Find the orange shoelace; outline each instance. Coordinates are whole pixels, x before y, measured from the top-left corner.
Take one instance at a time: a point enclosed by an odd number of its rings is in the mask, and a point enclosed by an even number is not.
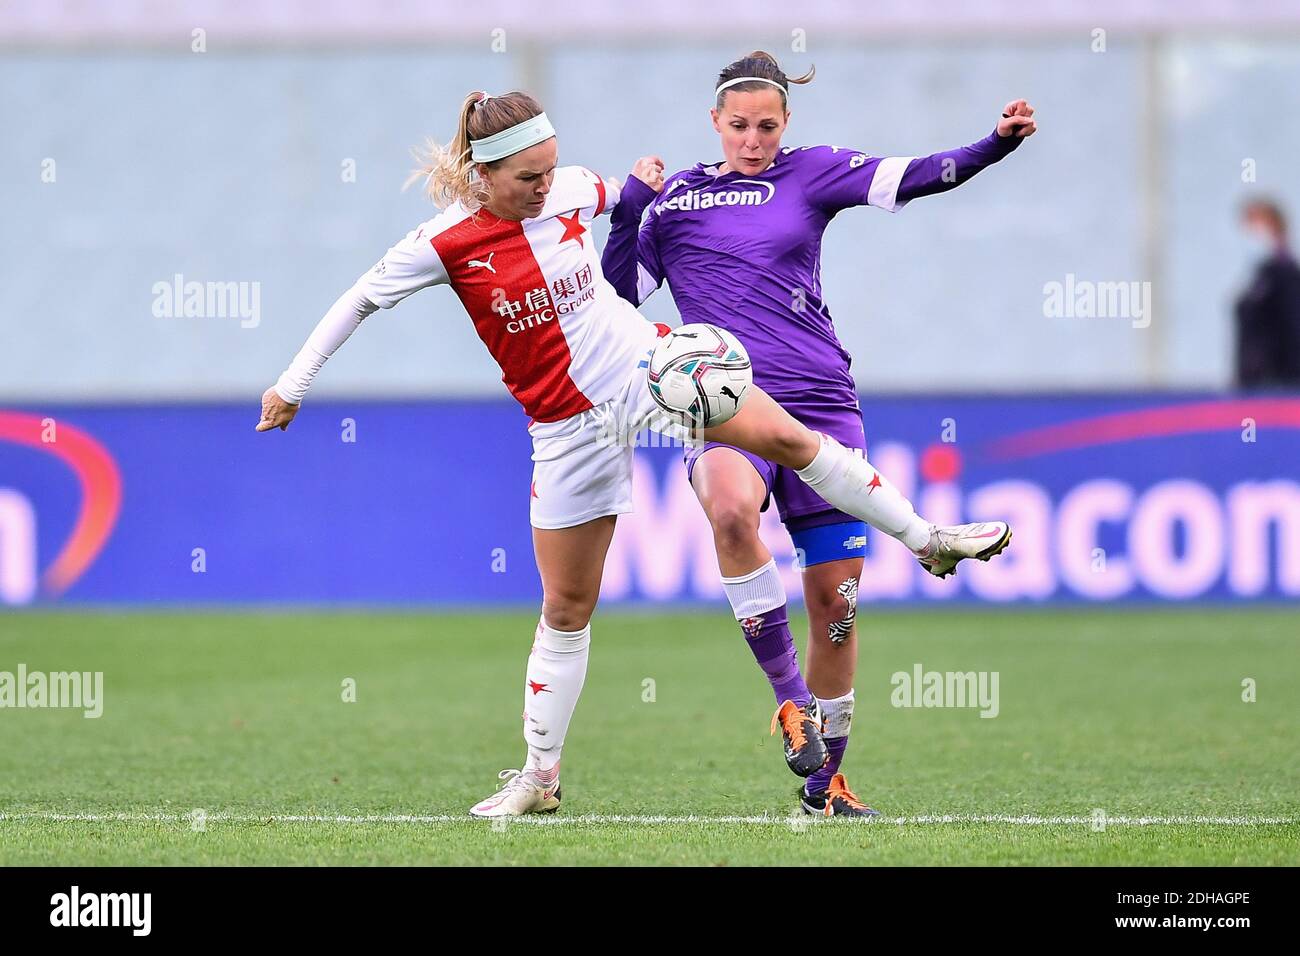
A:
[[[825,815],[833,815],[832,803],[837,798],[842,799],[854,809],[871,809],[866,805],[847,787],[846,779],[842,773],[834,774],[828,787],[826,802],[824,811]]]
[[[808,719],[806,714],[792,701],[786,700],[773,716],[770,734],[775,735],[779,723],[784,732],[790,739],[792,747],[796,750],[800,749],[808,742],[804,729],[804,721]]]

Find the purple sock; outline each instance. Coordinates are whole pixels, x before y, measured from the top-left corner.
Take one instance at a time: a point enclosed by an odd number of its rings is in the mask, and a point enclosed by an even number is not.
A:
[[[829,760],[823,767],[808,777],[805,784],[805,792],[814,793],[826,790],[833,775],[838,772],[846,749],[849,737],[844,736],[825,739],[829,753]]]
[[[810,701],[812,696],[798,667],[796,650],[789,627],[786,604],[760,615],[743,619],[739,622],[751,651],[771,684],[778,704],[790,699],[802,708]]]

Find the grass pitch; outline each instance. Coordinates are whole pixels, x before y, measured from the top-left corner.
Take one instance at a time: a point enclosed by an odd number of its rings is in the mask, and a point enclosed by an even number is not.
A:
[[[724,608],[691,614],[597,613],[589,677],[565,748],[563,808],[544,822],[496,824],[468,819],[464,810],[495,787],[495,771],[521,763],[520,711],[524,662],[536,620],[533,614],[23,612],[0,615],[0,671],[103,671],[105,712],[98,720],[60,709],[0,709],[0,864],[1214,864],[1300,864],[1300,625],[1286,609],[865,612],[853,736],[844,768],[855,791],[886,816],[876,823],[814,822],[792,814],[796,784],[767,728],[774,701]],[[972,708],[894,708],[891,675],[920,665],[927,671],[997,671],[1000,712],[987,720]],[[1256,701],[1242,700],[1246,678],[1256,681]],[[343,700],[346,679],[355,680],[356,702]],[[968,635],[945,633],[961,620]]]

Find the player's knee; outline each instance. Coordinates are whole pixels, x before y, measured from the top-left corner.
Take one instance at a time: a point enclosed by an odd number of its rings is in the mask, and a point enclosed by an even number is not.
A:
[[[597,595],[575,590],[565,590],[549,591],[544,595],[542,616],[547,625],[556,630],[570,632],[582,630],[589,623],[596,603]]]
[[[855,632],[857,603],[858,581],[857,577],[849,577],[839,584],[807,589],[805,593],[806,608],[814,633],[824,633],[836,646],[843,643]]]
[[[751,543],[758,538],[759,508],[751,502],[736,498],[711,503],[707,511],[718,549],[733,551]]]
[[[805,467],[817,453],[819,442],[815,433],[791,418],[775,426],[768,438],[769,450],[766,456],[779,463],[788,467]]]
[[[805,609],[814,630],[825,631],[827,626],[832,620],[844,618],[847,612],[843,599],[833,592],[829,594],[812,594],[805,591]]]

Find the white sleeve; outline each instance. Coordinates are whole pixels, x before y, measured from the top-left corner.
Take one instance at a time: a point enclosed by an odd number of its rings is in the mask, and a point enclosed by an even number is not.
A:
[[[603,207],[597,214],[610,214],[620,201],[621,197],[621,185],[617,179],[611,177],[603,181],[605,197],[605,201]]]
[[[591,209],[589,218],[593,219],[603,215],[608,215],[618,203],[621,196],[621,188],[617,179],[603,177],[587,167],[572,167],[578,170],[587,189],[585,209]]]
[[[419,289],[448,281],[448,276],[429,238],[430,227],[426,223],[389,249],[382,259],[333,304],[312,332],[302,348],[276,382],[275,389],[283,400],[298,405],[325,362],[339,348],[366,317],[380,308],[389,308]]]

